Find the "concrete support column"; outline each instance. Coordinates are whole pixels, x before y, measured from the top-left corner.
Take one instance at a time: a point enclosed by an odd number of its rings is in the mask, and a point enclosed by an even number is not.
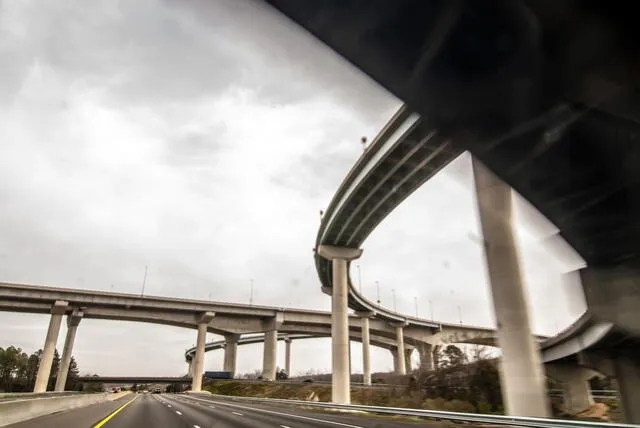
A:
[[[272,381],[276,379],[277,345],[277,330],[271,330],[266,332],[265,331],[263,354],[263,379],[266,380]]]
[[[405,375],[406,373],[405,346],[404,348],[404,336],[403,331],[404,325],[395,325],[396,335],[396,347],[397,359],[396,374]]]
[[[405,349],[404,353],[405,365],[405,369],[408,374],[412,371],[412,367],[411,356],[412,358],[413,349]]]
[[[192,384],[191,391],[196,392],[201,392],[202,380],[204,369],[204,362],[206,338],[207,329],[210,322],[215,316],[215,313],[211,312],[207,312],[202,314],[201,314],[198,320],[198,328],[196,346],[196,352],[194,358],[193,365]]]
[[[223,370],[232,373],[232,376],[235,376],[236,369],[237,353],[239,334],[225,334],[225,342],[224,355]]]
[[[291,376],[291,346],[292,340],[288,336],[285,340],[285,370],[288,376]]]
[[[73,313],[67,316],[67,332],[62,356],[58,370],[54,391],[64,391],[67,379],[73,351],[74,342],[78,326],[83,316],[83,311],[74,311]]]
[[[69,303],[62,301],[56,301],[52,307],[50,321],[41,358],[39,364],[39,366],[34,387],[34,392],[38,393],[42,392],[46,392],[51,370],[54,354],[63,316],[67,309]]]
[[[369,319],[373,314],[369,312],[360,312],[356,315],[360,316],[361,322],[362,353],[363,363],[363,385],[371,385],[371,373],[370,350],[370,332]]]
[[[574,364],[552,363],[545,366],[547,375],[552,378],[561,382],[562,386],[565,411],[570,414],[577,414],[590,408],[594,403],[588,380],[596,374],[594,371],[578,366],[580,365]]]
[[[390,349],[392,355],[393,361],[393,372],[396,374],[398,374],[400,369],[399,368],[399,362],[398,353],[397,349],[393,348],[395,349]]]
[[[343,404],[350,404],[350,371],[349,350],[348,303],[347,261],[343,259],[334,259],[332,263],[333,275],[332,316],[332,326],[331,330],[332,334],[332,402]]]
[[[528,306],[520,271],[516,246],[512,228],[512,192],[510,187],[496,176],[477,160],[473,157],[472,162],[479,210],[479,214],[484,240],[489,278],[497,324],[498,341],[503,354],[501,376],[501,381],[507,415],[517,416],[546,417],[550,415],[546,393],[544,373],[539,350],[532,335],[528,313]]]
[[[613,362],[618,388],[619,399],[622,407],[625,422],[629,424],[640,424],[640,350],[636,349],[635,352],[628,350],[623,350],[613,357]]]
[[[572,414],[577,414],[590,408],[594,403],[588,380],[584,379],[579,376],[575,376],[562,382],[563,397],[567,413]]]
[[[417,349],[419,354],[420,362],[420,371],[430,371],[434,370],[433,349],[433,345],[425,343],[420,345]]]
[[[332,325],[331,331],[332,335],[332,403],[350,404],[350,362],[348,308],[348,261],[359,258],[363,250],[348,248],[343,248],[321,245],[318,249],[318,255],[332,261],[332,315],[331,319]]]

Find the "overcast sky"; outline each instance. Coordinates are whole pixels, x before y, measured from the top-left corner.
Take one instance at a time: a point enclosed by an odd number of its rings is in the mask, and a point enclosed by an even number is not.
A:
[[[255,282],[255,304],[329,309],[329,298],[321,293],[311,254],[319,223],[319,215],[361,152],[360,136],[372,139],[401,103],[320,43],[267,7],[250,1],[230,0],[172,1],[150,0],[93,2],[60,0],[55,2],[1,1],[0,7],[0,281],[122,292],[140,292],[145,265],[149,265],[146,294],[248,303],[251,277]],[[449,322],[472,324],[490,326],[494,324],[479,235],[469,158],[466,154],[422,187],[377,228],[365,245],[361,262],[362,292],[374,301],[379,280],[383,305],[393,308],[392,289],[396,290],[396,310],[413,314],[417,297],[419,315]],[[163,326],[84,319],[80,326],[74,350],[82,372],[117,375],[180,375],[185,373],[183,350],[195,343],[195,331]],[[535,211],[520,201],[517,207],[521,253],[535,332],[549,335],[569,324],[585,309],[578,284],[565,281],[560,273],[570,269],[538,243],[550,230],[540,226]],[[48,316],[0,313],[0,346],[17,345],[31,352],[43,346]],[[293,372],[331,367],[328,338],[293,343]],[[249,345],[239,351],[238,371],[247,372],[261,367],[261,345]],[[375,371],[392,368],[391,354],[377,349],[372,357]],[[206,369],[222,369],[222,354],[208,353]],[[353,369],[361,371],[360,345],[353,345]],[[65,330],[63,326],[57,347],[62,348]]]

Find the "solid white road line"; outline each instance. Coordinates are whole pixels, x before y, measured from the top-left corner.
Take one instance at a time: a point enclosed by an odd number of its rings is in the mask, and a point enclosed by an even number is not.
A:
[[[217,405],[229,406],[253,411],[266,413],[273,414],[311,421],[324,423],[326,424],[350,428],[364,428],[364,427],[356,425],[349,424],[328,420],[319,419],[315,418],[292,414],[273,411],[259,408],[255,408],[238,405],[220,401],[216,401]],[[208,400],[204,400],[194,397],[189,397],[189,399],[203,401],[210,401]]]
[[[291,427],[283,425],[280,425],[281,428],[291,428]]]

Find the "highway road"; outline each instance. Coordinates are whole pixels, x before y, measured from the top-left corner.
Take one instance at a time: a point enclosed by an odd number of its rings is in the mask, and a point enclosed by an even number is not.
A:
[[[138,428],[143,427],[166,428],[221,428],[225,427],[254,428],[302,428],[306,427],[329,428],[380,428],[425,426],[425,422],[400,422],[396,419],[352,414],[338,414],[326,411],[301,410],[290,406],[251,404],[210,397],[203,398],[184,395],[162,394],[139,394],[127,396],[109,403],[104,403],[38,418],[9,426],[13,428]],[[438,422],[426,422],[431,426],[438,428],[446,425]]]

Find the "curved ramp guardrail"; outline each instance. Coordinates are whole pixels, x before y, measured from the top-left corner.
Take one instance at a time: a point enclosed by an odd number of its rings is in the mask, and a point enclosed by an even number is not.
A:
[[[316,249],[321,245],[330,245],[342,247],[359,248],[376,226],[404,200],[430,178],[461,154],[462,150],[453,147],[447,139],[443,139],[426,121],[402,106],[380,132],[349,172],[325,211],[316,240]],[[445,324],[397,313],[373,303],[358,293],[349,277],[349,307],[355,310],[374,312],[378,318],[440,329]],[[316,251],[315,258],[316,267],[324,292],[329,294],[332,287],[332,273],[331,262],[319,256]],[[456,329],[466,326],[455,325]]]
[[[279,333],[277,339],[279,341],[288,339],[295,340],[319,338],[326,338],[330,337],[330,334],[322,334],[316,333],[312,334],[304,333]],[[264,334],[253,335],[241,336],[238,341],[238,345],[243,345],[260,343],[264,343]],[[224,349],[225,345],[225,340],[218,340],[205,344],[205,352],[221,349]],[[383,342],[384,339],[373,334],[370,337],[370,343],[375,346],[386,347],[389,345]],[[185,350],[185,360],[190,361],[194,358],[196,349],[197,348],[193,347]],[[359,337],[352,337],[351,340],[357,341],[362,339]],[[410,345],[406,345],[410,349],[414,348]]]
[[[213,395],[206,395],[206,397],[232,401],[290,405],[337,410],[346,410],[379,414],[415,417],[430,419],[489,424],[525,427],[548,428],[635,428],[639,426],[631,424],[603,423],[573,420],[542,418],[521,417],[453,412],[416,409],[384,407],[347,404],[340,404],[321,402],[314,402],[294,400]],[[189,399],[209,401],[205,398],[195,397],[190,394]]]
[[[292,340],[296,340],[305,339],[326,337],[328,336],[323,336],[307,334],[293,334],[279,333],[277,339],[278,341],[282,341],[288,338]],[[243,345],[261,343],[264,341],[264,337],[263,333],[258,335],[242,336],[238,339],[238,345]],[[225,348],[225,340],[219,340],[205,344],[205,352],[221,349]],[[185,350],[185,358],[188,362],[194,357],[196,349],[197,348],[193,347]]]
[[[420,186],[463,152],[438,135],[424,118],[410,112],[404,104],[382,129],[344,179],[325,212],[316,239],[316,249],[321,245],[355,248],[359,248],[379,223]],[[576,346],[572,341],[573,336],[580,336],[573,342],[580,341],[586,326],[590,328],[585,339],[595,343],[614,329],[612,323],[595,323],[588,314],[584,314],[565,330],[542,344],[542,349],[548,349],[546,361],[558,359]],[[438,328],[449,326],[459,328],[472,327],[438,323],[432,320],[425,320],[394,312],[369,301],[356,290],[349,275],[349,307],[355,310],[374,312],[378,318],[393,321],[400,321],[415,325]],[[324,292],[329,294],[332,287],[332,265],[330,261],[319,256],[316,251],[315,257],[316,267]],[[551,348],[558,348],[564,342],[563,349],[551,353]],[[484,327],[473,327],[478,330]]]

